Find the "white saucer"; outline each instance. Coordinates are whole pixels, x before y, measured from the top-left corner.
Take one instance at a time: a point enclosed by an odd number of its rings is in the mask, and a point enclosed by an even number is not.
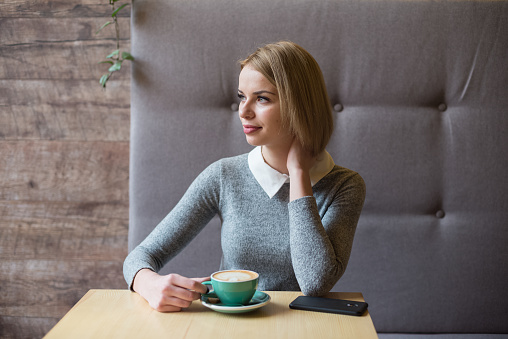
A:
[[[252,311],[262,307],[269,303],[271,299],[269,295],[265,293],[260,291],[256,291],[251,301],[248,305],[242,306],[227,306],[223,305],[219,302],[214,304],[208,302],[208,297],[202,297],[201,300],[202,305],[220,313],[243,313]]]

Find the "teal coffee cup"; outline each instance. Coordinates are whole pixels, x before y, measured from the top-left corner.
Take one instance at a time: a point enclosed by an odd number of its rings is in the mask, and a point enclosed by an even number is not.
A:
[[[215,297],[219,298],[221,303],[226,306],[238,306],[247,305],[250,301],[255,293],[258,286],[258,282],[259,274],[255,272],[246,270],[227,270],[215,272],[211,276],[211,281],[206,281],[202,284],[208,285],[212,285],[213,290],[203,296],[212,298]]]

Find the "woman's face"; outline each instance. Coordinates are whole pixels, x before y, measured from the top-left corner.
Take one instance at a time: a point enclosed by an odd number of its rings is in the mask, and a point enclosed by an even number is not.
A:
[[[239,107],[239,115],[248,144],[255,146],[280,147],[287,147],[291,144],[293,137],[282,127],[280,111],[280,103],[277,89],[259,72],[247,65],[242,70],[239,77],[239,84],[238,95],[241,101]]]

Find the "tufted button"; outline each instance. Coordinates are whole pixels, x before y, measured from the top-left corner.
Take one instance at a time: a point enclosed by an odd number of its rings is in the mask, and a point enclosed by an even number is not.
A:
[[[232,111],[238,111],[239,107],[238,103],[233,103],[232,105],[231,103],[231,107],[230,105]]]
[[[448,106],[444,103],[441,103],[438,107],[439,110],[443,112],[446,111],[447,107]]]
[[[441,219],[445,217],[445,212],[442,210],[438,210],[436,213],[436,217]]]
[[[336,112],[340,112],[343,111],[343,105],[339,103],[337,104],[335,104],[334,107],[333,107]]]

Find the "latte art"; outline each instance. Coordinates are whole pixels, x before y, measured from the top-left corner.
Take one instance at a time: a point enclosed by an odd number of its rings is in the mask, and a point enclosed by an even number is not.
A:
[[[241,270],[234,270],[230,271],[225,271],[219,272],[213,275],[213,278],[217,280],[229,282],[235,282],[246,281],[251,280],[257,278],[258,275],[254,272]]]

